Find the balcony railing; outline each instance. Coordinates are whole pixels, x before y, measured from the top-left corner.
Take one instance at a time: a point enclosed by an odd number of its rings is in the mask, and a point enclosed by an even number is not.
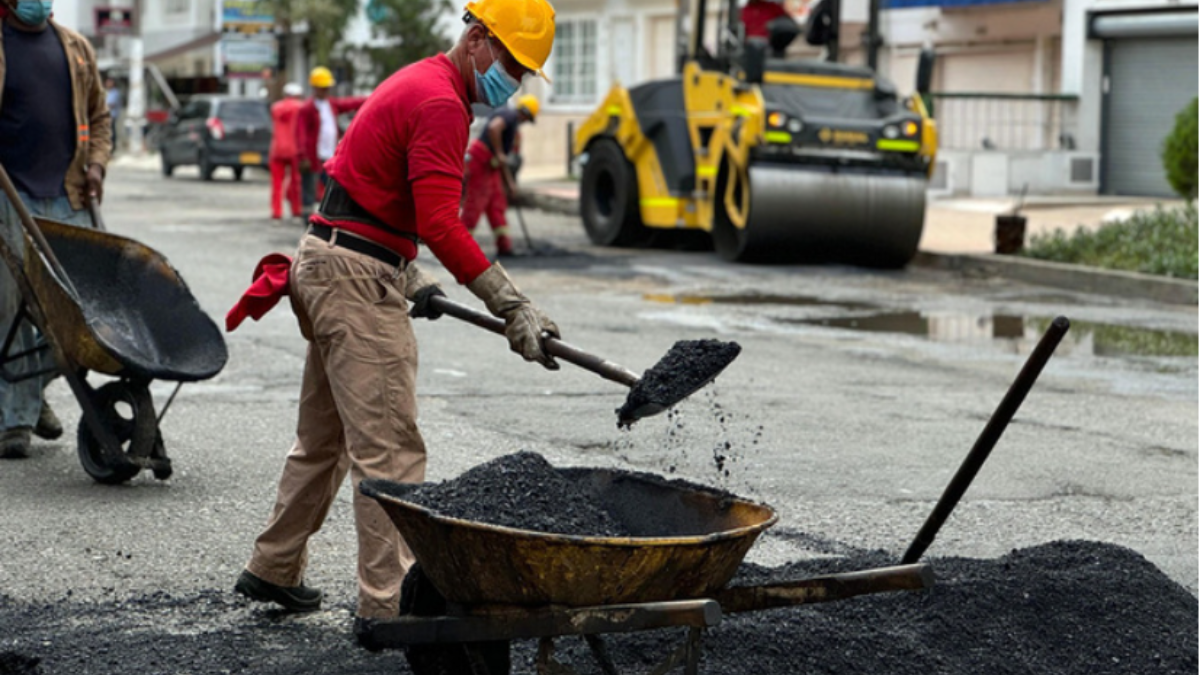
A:
[[[934,116],[937,122],[940,148],[954,150],[1028,150],[1075,149],[1077,96],[1048,94],[968,93],[935,92],[930,94]]]

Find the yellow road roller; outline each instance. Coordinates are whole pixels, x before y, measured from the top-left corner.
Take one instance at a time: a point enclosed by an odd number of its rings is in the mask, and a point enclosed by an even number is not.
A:
[[[605,246],[642,246],[663,238],[701,239],[725,259],[739,262],[840,263],[887,268],[904,267],[916,253],[924,224],[926,187],[936,152],[936,128],[918,93],[927,92],[933,54],[923,52],[915,95],[900,98],[892,84],[868,66],[853,66],[830,60],[785,58],[785,50],[802,32],[812,44],[826,43],[830,54],[837,56],[836,30],[811,19],[804,30],[787,16],[771,20],[769,38],[744,38],[736,0],[721,0],[715,51],[703,45],[708,0],[680,0],[679,25],[692,27],[680,44],[678,76],[627,87],[617,84],[577,131],[574,148],[582,168],[580,209],[590,241]],[[812,16],[837,18],[836,0],[824,0]],[[869,62],[873,67],[877,38],[870,38]]]

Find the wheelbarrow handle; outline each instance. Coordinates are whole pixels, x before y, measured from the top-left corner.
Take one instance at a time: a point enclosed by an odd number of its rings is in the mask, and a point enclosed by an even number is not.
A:
[[[561,359],[617,383],[630,387],[634,386],[640,380],[640,376],[627,368],[585,351],[557,338],[547,336],[542,343],[547,353],[556,358]],[[506,324],[504,320],[456,302],[444,296],[436,295],[430,298],[430,302],[437,311],[472,324],[499,335],[505,335]]]
[[[47,261],[51,269],[71,295],[79,297],[70,279],[28,210],[21,199],[5,168],[0,164],[0,185],[18,215],[22,225]]]

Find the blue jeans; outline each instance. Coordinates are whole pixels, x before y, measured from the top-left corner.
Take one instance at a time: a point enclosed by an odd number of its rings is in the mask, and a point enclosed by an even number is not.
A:
[[[54,375],[50,374],[10,383],[0,378],[0,428],[5,429],[34,426],[39,418],[43,401],[42,392],[45,385]],[[19,197],[32,215],[55,220],[82,227],[92,227],[90,213],[86,209],[75,211],[66,196],[55,198],[34,198],[19,191]],[[0,264],[0,344],[7,335],[23,301],[20,291],[6,264]],[[5,194],[0,191],[0,233],[6,246],[16,255],[23,258],[25,245],[24,231],[16,210]],[[9,351],[15,354],[44,343],[39,333],[27,320],[22,320]],[[55,366],[52,355],[46,351],[36,356],[12,362],[6,366],[14,372],[29,372]]]

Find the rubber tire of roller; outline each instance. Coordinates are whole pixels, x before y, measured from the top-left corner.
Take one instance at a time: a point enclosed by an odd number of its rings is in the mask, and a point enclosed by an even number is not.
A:
[[[614,139],[603,138],[592,142],[588,151],[588,160],[584,167],[581,183],[581,214],[586,232],[593,243],[602,246],[631,246],[643,244],[648,236],[647,228],[641,222],[636,172]]]
[[[92,397],[102,422],[116,437],[126,455],[148,455],[158,438],[157,420],[148,386],[124,381],[115,381],[100,387]],[[140,472],[140,467],[133,464],[111,461],[104,453],[103,449],[92,433],[85,419],[81,418],[77,431],[77,443],[79,459],[86,473],[101,484],[118,484],[130,480]],[[132,411],[132,418],[127,418],[119,413],[116,407],[118,403],[126,403]]]
[[[476,658],[476,666],[483,668],[486,675],[509,675],[511,668],[510,641],[502,640],[489,642],[410,645],[405,650],[405,654],[414,675],[455,675],[476,673],[472,668],[472,652]],[[399,615],[430,617],[443,616],[446,612],[446,601],[424,574],[419,563],[414,563],[402,582]]]

